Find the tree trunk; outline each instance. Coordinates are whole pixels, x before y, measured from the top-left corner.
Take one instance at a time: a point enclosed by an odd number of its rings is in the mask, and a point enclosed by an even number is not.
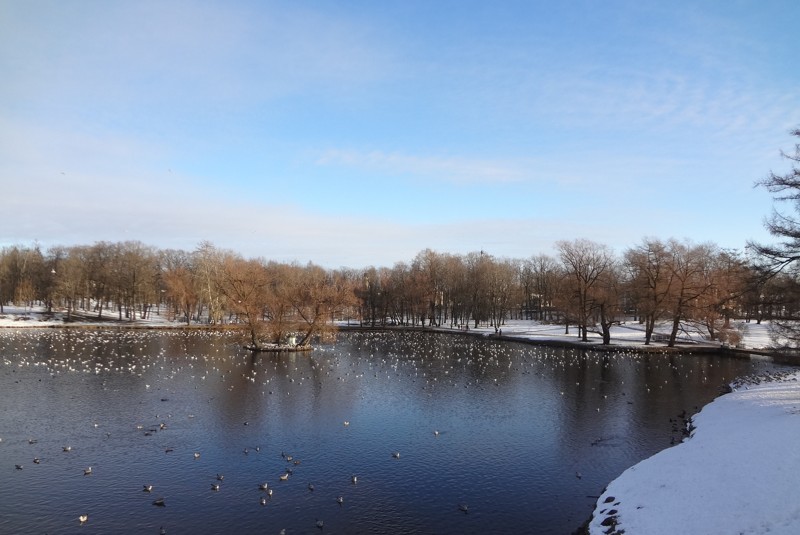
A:
[[[676,315],[673,319],[672,329],[668,343],[668,347],[674,347],[675,345],[677,334],[680,324],[680,316]]]

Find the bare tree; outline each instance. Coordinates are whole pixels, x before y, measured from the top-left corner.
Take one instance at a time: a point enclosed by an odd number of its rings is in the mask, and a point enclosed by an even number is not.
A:
[[[752,242],[748,243],[748,248],[756,254],[760,260],[758,266],[765,280],[784,270],[795,277],[794,271],[800,260],[800,141],[795,143],[792,154],[781,151],[781,155],[790,163],[790,168],[787,172],[780,174],[771,171],[768,176],[755,184],[766,188],[770,192],[777,203],[789,204],[796,214],[789,214],[774,207],[771,216],[765,220],[765,225],[770,234],[781,240],[776,244],[760,244]],[[783,317],[775,323],[782,337],[795,346],[800,345],[800,327],[796,318]],[[794,129],[789,133],[800,140],[800,129]]]
[[[607,269],[602,272],[598,278],[593,291],[595,308],[601,329],[602,342],[605,346],[610,344],[612,326],[619,323],[619,319],[622,314],[622,281],[621,270],[617,262],[612,259]]]
[[[187,325],[190,325],[193,314],[198,304],[199,300],[195,287],[195,276],[187,266],[176,266],[165,271],[162,276],[166,296],[173,304],[175,308],[181,312]]]
[[[221,273],[224,257],[233,255],[232,252],[221,251],[209,242],[205,241],[199,244],[193,255],[194,261],[197,289],[201,301],[205,302],[208,309],[208,322],[214,324],[223,322],[223,297],[219,290],[220,286]]]
[[[325,271],[322,267],[310,264],[304,268],[295,270],[296,276],[291,293],[292,306],[300,319],[299,324],[302,328],[302,336],[297,346],[307,346],[313,337],[330,335],[336,331],[336,325],[329,320],[336,309],[351,303],[351,295],[347,286],[335,283],[336,274]]]
[[[578,239],[571,242],[561,241],[555,243],[568,278],[571,282],[571,291],[569,296],[577,315],[576,317],[582,340],[587,341],[587,331],[593,311],[597,305],[596,286],[598,279],[612,266],[613,258],[611,251],[605,246],[585,239]]]
[[[682,322],[696,317],[700,299],[710,291],[712,287],[705,273],[711,260],[713,245],[696,245],[670,240],[668,247],[670,255],[669,271],[672,282],[667,300],[667,307],[671,321],[671,330],[668,342],[668,347],[674,347]]]
[[[626,251],[624,257],[624,265],[628,272],[628,279],[632,300],[640,319],[645,324],[645,345],[650,344],[656,323],[667,315],[666,303],[671,293],[674,274],[671,268],[672,257],[666,244],[656,239],[644,239],[642,244]]]
[[[245,260],[239,257],[225,257],[222,267],[220,283],[220,290],[226,299],[228,307],[244,325],[252,348],[257,350],[261,348],[261,337],[265,327],[264,317],[269,297],[271,279],[262,260]]]
[[[778,244],[767,245],[750,242],[747,246],[763,259],[763,267],[773,274],[800,260],[800,220],[797,215],[790,215],[773,207],[772,215],[764,222],[769,233],[781,240]],[[770,172],[768,176],[755,184],[765,188],[774,195],[774,200],[781,203],[788,202],[796,212],[800,211],[800,141],[794,144],[794,154],[781,152],[782,157],[790,162],[790,170],[782,174]],[[800,140],[800,129],[795,129],[789,133]]]

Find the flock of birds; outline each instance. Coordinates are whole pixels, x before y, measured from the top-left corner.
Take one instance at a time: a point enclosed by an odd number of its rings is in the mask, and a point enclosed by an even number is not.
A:
[[[97,375],[105,391],[113,393],[110,377],[130,374],[140,379],[144,391],[169,407],[170,396],[180,392],[170,387],[170,381],[180,377],[196,389],[215,383],[229,391],[248,389],[265,398],[306,396],[333,381],[336,387],[355,392],[369,375],[372,384],[401,379],[410,396],[436,396],[442,390],[466,389],[478,392],[517,388],[522,376],[533,375],[545,379],[555,395],[580,392],[579,398],[601,413],[611,401],[627,395],[627,403],[634,403],[653,392],[672,389],[680,380],[706,384],[712,371],[716,380],[726,380],[725,372],[712,368],[723,365],[706,359],[686,367],[672,358],[626,352],[615,355],[518,346],[502,343],[475,343],[473,339],[423,337],[417,334],[350,334],[350,353],[322,346],[310,356],[270,358],[230,349],[237,339],[230,334],[172,331],[49,331],[41,337],[24,330],[0,332],[0,371],[14,382],[25,369],[37,371],[38,381],[70,374]],[[272,482],[263,479],[251,483],[259,505],[266,508],[304,467],[296,455],[280,452],[282,467]],[[146,437],[169,438],[172,414],[151,414],[154,424],[136,424],[134,433]],[[181,456],[181,452],[201,463],[203,452],[187,450],[185,446],[164,446],[163,453]],[[34,464],[55,462],[37,451],[38,439],[17,437],[30,445]],[[102,458],[76,474],[87,479],[102,477]],[[222,472],[217,472],[206,491],[223,494],[227,483]],[[158,482],[139,481],[140,494],[151,494],[159,490]],[[346,492],[332,493],[328,499],[343,508]],[[249,446],[242,450],[244,454],[269,454],[265,447]],[[156,507],[167,507],[167,496],[158,495],[148,503]],[[468,514],[471,508],[463,501],[454,504],[453,509]],[[401,453],[397,449],[386,453],[388,460],[400,461]],[[83,511],[76,519],[81,526],[89,522],[89,514]],[[109,432],[99,429],[100,437],[108,439],[120,430],[114,428]],[[74,455],[72,444],[61,445],[61,454]],[[306,493],[318,494],[317,485],[306,481]],[[359,485],[358,475],[350,474],[349,485]],[[193,349],[198,340],[206,350],[198,353]],[[322,530],[326,524],[317,517],[313,524]],[[441,436],[438,429],[429,430],[435,440]],[[22,471],[25,463],[18,460],[14,469]],[[350,420],[342,420],[342,428],[350,429]],[[96,430],[102,425],[94,420],[90,426]],[[277,451],[270,447],[271,454],[277,461]],[[638,380],[641,375],[658,379]],[[574,471],[575,477],[582,479],[583,473]],[[602,444],[602,436],[593,445]]]

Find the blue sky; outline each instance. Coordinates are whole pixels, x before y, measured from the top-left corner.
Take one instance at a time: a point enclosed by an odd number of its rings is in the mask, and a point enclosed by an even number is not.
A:
[[[191,250],[204,239],[247,256],[339,267],[390,266],[428,248],[452,254],[483,250],[502,258],[552,253],[555,241],[586,237],[621,252],[646,237],[688,239],[742,250],[747,240],[771,241],[761,223],[773,205],[768,193],[752,185],[768,173],[789,168],[778,152],[794,147],[789,130],[800,126],[799,1],[646,2],[640,1],[484,2],[464,1],[225,2],[0,2],[0,244],[70,245],[135,239],[159,247]]]

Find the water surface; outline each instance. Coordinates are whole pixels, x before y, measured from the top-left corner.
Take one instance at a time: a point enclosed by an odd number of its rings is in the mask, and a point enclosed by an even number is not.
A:
[[[721,386],[737,377],[777,368],[768,361],[626,352],[611,354],[547,348],[467,337],[416,333],[341,333],[337,342],[308,353],[251,355],[233,335],[206,332],[7,329],[0,331],[0,533],[158,533],[162,527],[169,534],[248,532],[284,533],[570,533],[589,516],[603,487],[629,466],[682,439],[683,420],[718,395]],[[273,493],[263,506],[261,484],[266,482]],[[90,517],[83,526],[77,519],[82,513]],[[152,505],[163,496],[165,507]]]

